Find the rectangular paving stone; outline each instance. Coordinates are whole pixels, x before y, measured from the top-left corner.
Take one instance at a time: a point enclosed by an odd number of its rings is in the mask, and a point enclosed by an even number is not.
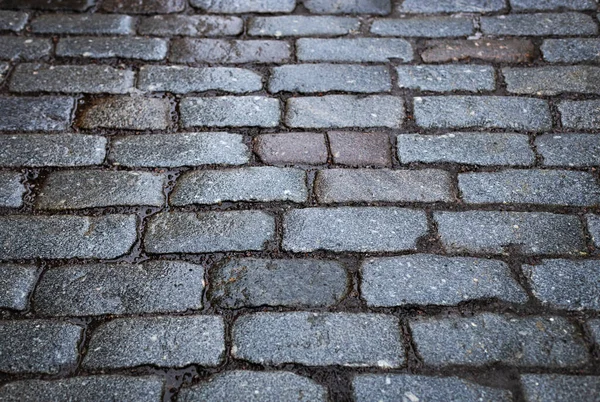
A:
[[[51,172],[46,178],[36,199],[36,208],[41,209],[62,210],[114,206],[135,206],[140,205],[161,206],[166,202],[163,190],[166,180],[165,175],[148,172],[121,171],[81,170],[61,171]]]
[[[60,167],[97,165],[103,162],[106,152],[106,138],[101,136],[78,134],[12,134],[0,136],[0,166],[13,167],[34,167],[55,166]]]
[[[243,30],[243,21],[240,17],[226,16],[200,15],[179,15],[159,15],[142,18],[138,26],[138,33],[142,35],[161,36],[172,36],[176,35],[187,36],[231,36],[240,34]]]
[[[450,202],[454,199],[451,189],[452,181],[449,173],[442,170],[431,169],[413,170],[364,169],[327,169],[318,171],[315,181],[315,187],[314,192],[319,203],[366,202]]]
[[[328,156],[327,147],[324,134],[320,133],[297,132],[295,133],[267,134],[259,135],[254,138],[254,151],[263,163],[270,164],[323,164],[327,162]]]
[[[507,7],[506,0],[463,0],[459,1],[453,0],[404,0],[398,10],[401,13],[448,13],[471,12],[497,12]]]
[[[180,212],[162,213],[155,215],[150,219],[144,240],[145,250],[151,253],[203,253],[223,251],[263,250],[265,243],[273,240],[275,231],[275,221],[273,216],[265,212],[259,211],[228,211],[226,212],[203,212],[197,213]]]
[[[386,15],[391,12],[391,0],[371,0],[367,1],[361,0],[347,0],[343,1],[333,0],[304,0],[303,4],[311,13],[322,14],[367,14]]]
[[[78,352],[78,347],[83,331],[82,327],[65,322],[56,322],[44,320],[28,320],[4,320],[0,321],[0,366],[0,371],[11,374],[30,373],[57,374],[64,368],[72,368],[77,364]]]
[[[7,10],[0,10],[0,30],[5,30],[10,31],[17,32],[23,29],[27,22],[28,18],[28,14],[24,12],[11,11]]]
[[[296,41],[296,52],[298,60],[303,62],[314,61],[355,62],[387,62],[391,59],[399,59],[403,62],[413,61],[413,50],[411,44],[404,39],[388,38],[369,38],[335,39],[301,38]]]
[[[135,21],[132,17],[125,15],[85,14],[44,14],[35,18],[31,23],[31,31],[37,33],[68,34],[103,34],[126,35],[135,33]]]
[[[546,166],[562,166],[579,167],[596,166],[600,165],[600,135],[586,134],[544,134],[535,138],[535,146],[537,151],[543,158],[542,164]]]
[[[548,67],[526,68],[503,68],[502,71],[507,87],[508,92],[520,94],[545,95],[556,95],[562,93],[577,93],[600,94],[600,67],[586,66],[563,66],[557,67],[552,66]]]
[[[421,53],[422,60],[427,63],[435,63],[476,59],[493,62],[518,63],[530,62],[534,58],[535,48],[532,42],[526,39],[481,39],[477,40],[433,40],[425,42],[425,49]]]
[[[101,7],[102,11],[117,13],[147,14],[162,13],[171,13],[183,11],[185,9],[186,1],[184,0],[145,0],[141,1],[121,0],[102,0]]]
[[[532,10],[554,10],[561,9],[584,10],[597,10],[597,2],[593,0],[510,0],[511,8],[513,11]]]
[[[563,36],[594,35],[599,31],[596,22],[588,15],[582,13],[570,12],[564,12],[562,13],[544,13],[522,14],[512,14],[495,17],[481,17],[480,21],[482,32],[487,35],[538,36]]]
[[[135,242],[137,237],[136,228],[136,215],[122,215],[116,214],[95,217],[66,215],[44,216],[11,215],[0,217],[0,259],[32,259],[36,258],[49,259],[90,258],[106,259],[115,258],[127,253]]]
[[[524,265],[522,269],[527,279],[533,295],[543,304],[556,309],[577,310],[600,310],[600,282],[599,278],[600,268],[600,260],[586,260],[576,261],[560,259],[555,260],[543,260],[539,265]]]
[[[414,116],[418,125],[425,128],[465,128],[469,127],[486,128],[499,128],[530,131],[541,131],[548,130],[552,127],[552,123],[548,104],[546,100],[521,97],[491,96],[434,96],[414,98]]]
[[[225,353],[224,334],[224,326],[222,317],[205,315],[179,317],[169,316],[163,316],[144,318],[120,318],[109,321],[102,324],[92,332],[89,348],[82,364],[86,369],[101,369],[131,367],[146,365],[150,365],[162,367],[182,367],[194,364],[205,366],[217,366],[222,360]]]
[[[292,12],[296,6],[296,0],[248,0],[244,1],[230,0],[191,0],[190,2],[192,6],[200,9],[205,12],[214,13],[279,13]]]
[[[0,36],[0,60],[35,60],[49,57],[53,47],[51,39],[17,36]]]
[[[440,135],[398,134],[396,143],[398,152],[398,157],[401,163],[419,162],[424,163],[450,163],[489,166],[501,165],[524,166],[529,166],[533,164],[535,159],[533,151],[529,148],[529,139],[528,135],[509,133],[450,133]]]
[[[422,211],[392,207],[339,207],[335,208],[308,208],[291,210],[284,215],[284,226],[283,249],[294,252],[308,252],[318,250],[329,250],[337,252],[347,251],[358,252],[377,252],[414,250],[418,239],[427,234],[426,214]]]
[[[270,93],[275,93],[284,91],[306,93],[315,93],[335,91],[366,93],[387,92],[391,91],[391,78],[387,66],[371,66],[328,64],[319,64],[286,65],[273,68],[269,80],[268,88]]]
[[[357,402],[378,401],[384,402],[401,401],[407,400],[409,395],[424,401],[449,400],[460,396],[461,400],[466,402],[487,401],[496,401],[509,402],[513,400],[511,392],[503,389],[487,387],[455,377],[434,377],[418,375],[394,374],[361,374],[353,378],[354,397]]]
[[[34,302],[36,313],[47,316],[84,316],[110,314],[128,314],[181,312],[191,309],[202,309],[202,301],[204,268],[200,265],[193,264],[182,261],[147,261],[141,264],[100,264],[70,265],[51,268],[45,271],[35,291]]]
[[[545,402],[565,400],[588,401],[593,401],[597,400],[600,393],[600,377],[596,376],[569,375],[551,374],[525,374],[520,376],[522,386],[524,394],[524,400],[528,402],[535,402],[533,401]]]
[[[21,174],[17,172],[4,172],[0,171],[0,207],[20,208],[23,204],[22,196],[26,193],[26,189],[23,183],[22,184],[23,179]]]
[[[90,402],[101,402],[110,400],[117,395],[124,400],[135,402],[160,402],[162,398],[164,380],[157,376],[94,375],[93,375],[49,381],[39,380],[22,380],[8,383],[0,387],[0,399],[7,402],[33,401],[38,400],[68,401],[83,400]]]
[[[384,36],[418,37],[438,38],[447,37],[459,37],[471,35],[474,31],[474,26],[471,18],[459,17],[434,16],[432,17],[422,17],[391,19],[376,19],[372,24],[370,28],[370,32],[375,35]]]
[[[261,96],[220,96],[222,97],[186,98],[182,99],[179,105],[182,126],[187,128],[200,126],[213,127],[278,127],[280,118],[280,107],[278,99]]]
[[[287,363],[295,363],[311,366],[324,366],[335,365],[355,367],[364,367],[373,366],[387,368],[399,367],[405,360],[398,319],[394,316],[379,314],[317,313],[305,312],[291,312],[289,313],[259,313],[242,316],[235,321],[233,329],[233,353],[234,357],[261,364],[276,365]]]
[[[79,118],[78,123],[79,127],[86,129],[102,128],[117,129],[144,130],[163,130],[171,125],[171,106],[168,99],[162,98],[152,98],[136,96],[130,97],[107,97],[94,99],[81,107],[83,109]]]
[[[566,63],[591,62],[600,62],[600,39],[596,38],[572,38],[568,39],[548,39],[544,40],[540,48],[542,52],[544,60],[549,62]]]
[[[527,301],[527,294],[512,276],[509,266],[502,261],[465,257],[448,257],[433,255],[419,254],[396,257],[374,258],[364,260],[361,266],[361,294],[369,306],[384,307],[411,305],[453,305],[472,300],[496,299],[514,303],[523,303]]]
[[[600,248],[600,215],[586,214],[587,227],[589,232],[592,237],[594,244],[596,248]]]
[[[584,100],[582,101],[563,101],[558,104],[558,109],[560,113],[561,117],[562,126],[566,128],[580,129],[587,130],[591,130],[600,128],[600,100]]]
[[[417,351],[425,363],[434,366],[465,365],[480,366],[497,363],[520,367],[536,366],[541,367],[577,367],[588,361],[587,351],[578,332],[564,317],[534,317],[518,318],[488,313],[484,313],[469,317],[414,319],[409,321],[410,326]]]
[[[577,206],[592,206],[600,204],[600,187],[591,173],[562,170],[547,170],[537,169],[527,170],[507,169],[496,172],[464,173],[458,174],[458,183],[462,198],[466,203],[483,204],[487,203],[516,204],[531,204]]]
[[[114,165],[119,165],[137,167],[169,167],[192,166],[211,164],[234,165],[240,165],[248,162],[250,154],[248,147],[244,144],[242,135],[219,132],[204,132],[202,133],[184,133],[117,136],[112,139],[109,160]]]
[[[248,35],[253,36],[285,37],[292,36],[334,36],[350,34],[359,30],[360,22],[357,18],[332,16],[312,16],[293,15],[289,16],[253,17],[248,20]]]
[[[134,88],[135,74],[132,70],[115,69],[109,66],[91,65],[80,66],[66,65],[31,64],[19,64],[15,69],[12,75],[9,86],[10,91],[23,93],[32,92],[88,93],[99,93],[126,94]]]
[[[16,310],[27,310],[30,295],[33,291],[39,275],[38,268],[33,265],[0,264],[0,308]]]
[[[167,41],[157,38],[135,37],[93,37],[67,37],[59,39],[56,49],[56,55],[60,57],[106,58],[122,58],[146,60],[163,60],[167,54]]]
[[[398,86],[402,88],[417,89],[423,91],[445,92],[456,91],[468,91],[472,92],[491,91],[495,89],[495,75],[494,68],[490,66],[472,65],[450,65],[428,66],[416,65],[418,66],[398,66],[396,69],[398,76]]]
[[[279,63],[287,61],[290,57],[291,48],[289,43],[284,41],[270,40],[237,40],[215,39],[196,39],[185,38],[181,39],[175,39],[171,42],[171,46],[169,56],[169,61],[179,63],[213,63],[230,64],[253,63]]]
[[[346,95],[327,95],[329,96],[313,97],[289,98],[286,103],[285,123],[288,127],[317,128],[360,127],[379,127],[398,128],[402,126],[404,118],[404,103],[402,97],[383,95],[360,96]]]
[[[570,254],[577,255],[586,249],[585,244],[582,225],[577,216],[563,215],[541,212],[472,211],[464,212],[434,212],[434,218],[437,223],[441,241],[446,251],[452,253],[466,252],[479,253],[506,254],[508,246],[514,246],[522,253],[526,255],[547,254]]]
[[[330,131],[327,134],[334,163],[348,166],[372,166],[391,167],[391,147],[389,137],[386,133],[382,133],[374,132],[370,133],[350,131],[346,132],[336,131]]]
[[[260,166],[221,170],[204,170],[188,172],[179,177],[170,199],[171,204],[176,205],[203,204],[216,204],[225,201],[265,202],[278,201],[289,201],[299,203],[306,201],[308,196],[308,191],[306,185],[306,173],[300,169]]]
[[[0,0],[0,8],[19,9],[27,9],[50,10],[61,10],[80,11],[84,11],[93,6],[97,0]]]
[[[336,304],[346,295],[349,282],[346,271],[339,263],[332,261],[293,259],[295,260],[244,258],[246,259],[234,259],[211,269],[211,290],[209,296],[211,302],[223,308],[229,308],[233,309],[245,307],[278,306],[301,307],[307,308],[332,306]]]
[[[39,96],[35,97],[0,97],[0,126],[0,130],[11,131],[53,131],[66,130],[70,125],[71,119],[71,115],[74,105],[74,99],[70,97],[44,96]]]

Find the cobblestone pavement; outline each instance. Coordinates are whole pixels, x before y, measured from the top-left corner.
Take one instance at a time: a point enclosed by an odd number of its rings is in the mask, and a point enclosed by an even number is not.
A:
[[[600,24],[596,0],[0,0],[0,401],[551,401],[600,402]]]

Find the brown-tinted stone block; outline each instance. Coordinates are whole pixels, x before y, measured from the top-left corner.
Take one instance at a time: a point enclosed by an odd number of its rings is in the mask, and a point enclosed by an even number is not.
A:
[[[53,10],[62,10],[85,11],[96,3],[96,0],[0,0],[0,8],[15,9],[30,9]]]
[[[364,165],[387,166],[391,166],[391,155],[389,139],[386,133],[339,132],[329,132],[328,134],[333,160],[335,164],[350,165]]]
[[[173,13],[183,11],[185,7],[185,0],[104,0],[101,5],[101,8],[105,11],[109,12],[122,13],[145,14]]]
[[[495,62],[512,62],[517,63],[528,62],[533,59],[534,50],[534,46],[531,41],[519,39],[501,40],[491,40],[484,39],[480,40],[433,40],[426,43],[426,48],[421,55],[424,62],[444,62],[471,59],[478,59]]]
[[[298,133],[264,134],[256,137],[254,148],[259,157],[264,163],[273,164],[286,164],[290,163],[313,164],[322,164],[327,162],[327,149],[324,134],[316,133],[300,132]]]

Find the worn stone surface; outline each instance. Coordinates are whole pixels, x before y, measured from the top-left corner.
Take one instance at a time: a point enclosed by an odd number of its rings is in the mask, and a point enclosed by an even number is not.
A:
[[[536,36],[556,35],[561,36],[594,35],[599,31],[595,21],[588,15],[582,13],[570,12],[564,12],[562,13],[549,13],[515,14],[505,15],[498,17],[480,17],[481,29],[484,34],[489,35]]]
[[[149,14],[160,13],[171,13],[183,11],[185,9],[186,1],[184,0],[145,0],[141,1],[121,0],[102,0],[101,7],[103,11],[115,13]]]
[[[227,0],[190,0],[191,5],[204,11],[214,13],[268,13],[289,12],[293,11],[296,5],[296,0],[251,0],[247,1]]]
[[[49,39],[18,36],[0,36],[0,60],[35,60],[45,58],[51,55],[52,43]]]
[[[233,356],[256,363],[276,365],[286,363],[296,363],[312,366],[322,366],[335,365],[359,367],[366,366],[376,366],[385,368],[398,367],[404,362],[404,350],[400,337],[400,329],[398,319],[389,315],[373,314],[291,312],[289,313],[258,313],[240,317],[235,321],[233,329]]]
[[[585,100],[583,101],[563,101],[558,104],[558,109],[561,115],[561,120],[563,127],[568,128],[590,130],[600,128],[600,100]]]
[[[568,166],[575,167],[596,166],[600,165],[600,136],[589,134],[546,134],[535,138],[536,151],[543,157],[543,164],[547,166]]]
[[[0,115],[3,117],[0,120],[0,130],[13,131],[53,131],[64,130],[69,127],[71,119],[71,115],[74,105],[74,99],[69,97],[45,96],[40,96],[36,97],[0,97]]]
[[[171,123],[171,108],[168,99],[143,97],[134,96],[132,97],[108,97],[95,99],[82,107],[83,111],[81,113],[78,124],[81,128],[88,129],[100,128],[119,129],[142,130],[157,130],[166,129]]]
[[[286,37],[291,36],[335,36],[358,32],[360,25],[360,21],[356,18],[332,16],[310,16],[295,15],[291,16],[253,17],[248,22],[248,34],[252,36]]]
[[[0,62],[0,84],[3,82],[10,67],[10,66],[8,63]]]
[[[367,1],[361,0],[346,0],[342,2],[335,0],[304,0],[303,4],[311,13],[324,14],[370,14],[385,15],[391,13],[391,0],[371,0]]]
[[[69,34],[105,34],[124,35],[133,34],[135,31],[135,21],[132,17],[125,15],[116,15],[94,14],[85,15],[73,14],[45,14],[37,17],[32,21],[31,26],[32,31],[38,33]]]
[[[600,394],[600,377],[596,376],[578,376],[554,374],[525,374],[520,376],[521,384],[523,388],[524,397],[527,402],[545,402],[566,400],[570,400],[579,402],[590,401],[597,401]]]
[[[404,62],[413,61],[413,49],[409,42],[403,39],[389,38],[371,38],[333,39],[301,38],[296,41],[296,52],[298,60],[304,62],[316,61],[347,62],[386,62],[391,59],[398,59]]]
[[[469,12],[493,12],[503,10],[506,6],[506,0],[463,0],[459,1],[453,0],[404,0],[398,9],[402,13],[446,13]]]
[[[432,16],[434,17],[421,17],[394,19],[378,19],[373,22],[370,29],[371,33],[381,36],[423,37],[434,38],[467,36],[473,33],[474,27],[472,20],[468,18],[458,17]]]
[[[18,32],[24,28],[27,22],[28,18],[28,14],[23,12],[12,11],[4,10],[0,10],[0,30],[4,30]]]
[[[364,165],[389,167],[391,164],[391,148],[389,138],[386,134],[377,132],[369,133],[349,131],[347,132],[331,132],[327,133],[334,164],[353,166],[366,166]]]
[[[549,62],[567,63],[590,62],[600,62],[600,39],[596,38],[573,38],[571,39],[546,39],[540,48],[543,54],[543,59]]]
[[[513,93],[539,95],[554,95],[562,93],[579,93],[600,94],[600,67],[584,66],[563,66],[559,67],[517,68],[503,68],[502,73],[507,84],[507,90]]]
[[[314,208],[296,209],[284,214],[284,227],[283,248],[293,252],[306,252],[320,250],[363,252],[412,250],[416,248],[416,242],[418,238],[425,235],[427,231],[426,215],[421,211],[392,207],[339,207],[337,208]]]
[[[252,63],[278,63],[287,61],[289,59],[291,50],[289,43],[281,41],[271,40],[236,40],[214,39],[193,39],[186,38],[182,39],[176,39],[172,41],[169,57],[169,61],[180,63],[191,63],[195,62],[204,63],[218,63],[229,64]]]
[[[278,99],[261,96],[222,96],[220,97],[190,98],[183,98],[179,105],[181,117],[181,123],[183,127],[194,127],[198,126],[217,127],[240,127],[244,126],[261,127],[275,127],[279,125],[280,115],[280,107]]]
[[[454,305],[471,300],[496,299],[516,303],[523,303],[527,301],[527,294],[512,276],[509,266],[501,261],[464,257],[450,257],[422,254],[397,257],[375,258],[364,260],[361,267],[361,289],[363,297],[369,306],[386,307],[409,305]]]
[[[593,240],[594,244],[596,248],[600,248],[600,215],[590,214],[586,216],[588,230]]]
[[[583,10],[597,10],[597,2],[593,0],[510,0],[512,10],[553,10],[560,9]]]
[[[138,33],[143,35],[162,36],[180,35],[185,36],[208,36],[208,37],[225,35],[227,36],[240,34],[243,30],[243,21],[240,17],[226,16],[198,15],[158,15],[144,18],[142,18],[138,26]]]
[[[446,66],[402,66],[396,67],[398,78],[398,84],[400,88],[417,89],[423,91],[445,92],[456,91],[468,91],[472,92],[487,91],[491,91],[495,89],[495,73],[493,68],[489,66],[476,66],[448,65]]]
[[[591,320],[587,323],[587,327],[588,327],[595,342],[598,344],[600,343],[600,320],[598,319],[593,319],[595,320]]]
[[[234,259],[212,269],[211,274],[212,287],[209,296],[211,302],[225,308],[232,308],[274,306],[304,307],[304,308],[332,306],[339,302],[346,294],[348,283],[347,273],[341,265],[332,261],[291,259],[287,260],[253,259]]]
[[[327,162],[328,156],[327,147],[324,134],[318,133],[297,132],[295,133],[267,134],[260,135],[255,138],[255,151],[263,163],[272,164],[323,164]]]
[[[23,179],[21,174],[17,172],[4,172],[0,171],[0,207],[4,207],[17,208],[22,206],[23,202],[22,198],[26,191],[24,184],[22,183]]]
[[[89,349],[83,361],[83,367],[90,369],[130,367],[145,365],[153,365],[161,367],[182,367],[194,364],[205,366],[216,366],[221,362],[225,352],[224,337],[224,326],[222,318],[218,316],[202,315],[190,316],[163,316],[144,318],[118,318],[104,323],[94,330],[91,337]]]
[[[49,10],[85,11],[94,5],[97,0],[0,0],[0,7],[14,9],[26,9]]]
[[[426,42],[425,47],[421,54],[423,61],[427,63],[435,63],[476,59],[493,62],[519,63],[528,62],[532,60],[534,56],[535,47],[530,40],[520,39],[506,39],[502,40],[492,39],[481,39],[477,40],[434,40]]]
[[[23,310],[27,309],[29,302],[29,298],[38,278],[39,271],[37,267],[33,265],[0,264],[0,308],[4,308],[16,310]]]
[[[123,58],[145,60],[151,61],[164,59],[167,54],[167,41],[157,38],[135,37],[89,37],[79,37],[61,38],[56,47],[56,55],[62,57],[103,58]]]

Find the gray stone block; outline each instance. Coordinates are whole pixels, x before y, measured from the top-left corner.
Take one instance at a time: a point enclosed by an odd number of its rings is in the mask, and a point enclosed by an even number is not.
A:
[[[74,105],[74,99],[69,97],[43,96],[36,97],[0,97],[0,126],[0,130],[13,131],[52,131],[65,130],[69,127],[71,120],[71,115]]]
[[[403,62],[413,61],[413,49],[409,42],[403,39],[391,38],[363,38],[341,39],[323,39],[301,38],[296,41],[296,50],[298,60],[303,62],[314,61],[351,62],[387,62],[391,59],[399,59]]]
[[[586,134],[544,134],[535,138],[535,146],[537,151],[543,158],[543,165],[548,166],[562,166],[579,167],[596,166],[600,165],[600,135]]]
[[[524,400],[528,402],[542,402],[563,401],[568,400],[574,402],[596,402],[600,401],[600,377],[598,376],[547,374],[522,374],[520,378],[524,394]]]
[[[60,39],[56,47],[56,55],[60,57],[104,58],[121,58],[145,60],[149,61],[162,60],[167,56],[167,43],[164,39],[140,37],[91,37],[65,37]]]
[[[511,7],[513,11],[534,10],[553,10],[560,9],[583,10],[597,10],[597,2],[593,0],[510,0]]]
[[[253,0],[240,2],[236,0],[191,0],[190,2],[192,6],[200,9],[205,12],[216,13],[279,13],[292,12],[296,6],[296,0]]]
[[[540,49],[543,54],[543,59],[549,62],[566,63],[591,62],[600,62],[600,39],[596,38],[574,38],[572,39],[545,39]]]
[[[433,17],[423,17],[392,19],[378,19],[373,22],[370,29],[370,33],[381,36],[422,37],[434,38],[451,37],[459,37],[471,35],[474,31],[474,26],[471,18],[463,17],[457,17],[435,16]]]
[[[595,319],[588,321],[587,325],[591,333],[593,339],[596,344],[600,344],[600,319]]]
[[[600,248],[600,215],[588,214],[586,217],[588,231],[592,237],[594,244],[597,248]]]
[[[360,21],[356,18],[329,16],[312,16],[295,15],[291,16],[253,17],[248,20],[248,35],[253,36],[286,37],[291,36],[335,36],[358,32],[360,25]]]
[[[482,32],[487,35],[504,36],[502,35],[519,36],[567,36],[590,35],[597,34],[598,30],[597,24],[591,16],[582,13],[570,12],[564,12],[562,13],[543,13],[521,14],[512,14],[500,16],[486,17],[481,17],[480,21]]]
[[[89,14],[46,14],[36,17],[31,24],[31,30],[36,33],[65,34],[93,34],[91,35],[102,34],[126,35],[135,33],[135,19],[129,16],[125,15]]]
[[[459,1],[455,0],[404,0],[398,10],[400,13],[448,13],[471,12],[494,12],[502,10],[506,7],[506,0],[463,0]]]
[[[16,32],[22,30],[25,26],[27,22],[28,18],[28,14],[23,12],[12,11],[4,10],[0,10],[0,30],[6,30]]]
[[[0,264],[0,308],[4,308],[16,310],[24,310],[28,308],[30,294],[34,289],[39,273],[37,267],[32,265]]]
[[[169,61],[180,63],[208,63],[229,64],[252,63],[279,63],[287,61],[290,57],[291,48],[289,43],[284,41],[270,40],[238,40],[216,39],[193,39],[185,38],[183,39],[176,39],[172,41],[169,57]]]
[[[240,17],[205,15],[180,15],[159,15],[143,18],[140,22],[138,28],[138,33],[142,35],[165,36],[172,36],[176,35],[187,36],[204,36],[208,37],[219,36],[231,36],[240,34],[243,30],[243,21]]]
[[[342,2],[337,0],[304,0],[304,5],[311,13],[322,14],[368,14],[385,15],[391,13],[391,0],[371,0],[367,1],[361,0],[346,0]]]
[[[508,92],[520,94],[543,95],[555,95],[563,93],[569,93],[600,94],[600,67],[586,66],[563,66],[557,67],[552,66],[548,67],[526,68],[503,68],[502,71],[507,87]]]
[[[561,115],[562,126],[566,128],[570,128],[587,130],[591,130],[600,128],[600,100],[585,100],[581,101],[563,101],[558,104],[558,108]]]
[[[19,36],[0,36],[0,60],[35,60],[44,58],[50,56],[53,47],[50,39]]]
[[[181,123],[185,128],[198,126],[219,127],[241,127],[245,126],[254,127],[276,127],[279,125],[280,113],[279,99],[260,96],[222,96],[220,97],[190,98],[184,98],[180,103]]]
[[[445,92],[456,91],[468,91],[472,92],[491,91],[495,89],[495,73],[493,67],[489,66],[471,65],[452,65],[424,66],[419,65],[415,66],[402,66],[396,67],[398,78],[398,86],[402,88],[417,89],[423,91]]]
[[[10,172],[8,171],[4,172],[0,171],[0,207],[20,208],[23,204],[23,195],[26,193],[26,189],[23,183],[22,184],[23,179],[21,174],[17,172]]]
[[[160,98],[148,98],[135,96],[133,97],[106,97],[93,100],[87,105],[85,105],[78,122],[79,126],[86,129],[102,128],[117,129],[144,130],[165,130],[171,123],[171,106],[168,99]]]
[[[184,10],[187,2],[184,0],[145,0],[141,1],[121,0],[103,0],[101,4],[102,10],[111,13],[122,13],[143,14],[166,13],[170,13],[179,12]]]

